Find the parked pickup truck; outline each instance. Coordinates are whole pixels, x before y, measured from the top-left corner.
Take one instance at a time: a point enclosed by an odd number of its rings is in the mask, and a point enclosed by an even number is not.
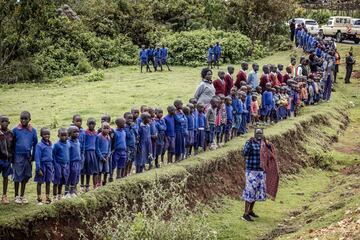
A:
[[[352,18],[350,17],[338,16],[333,16],[335,17],[330,17],[326,25],[322,26],[319,30],[319,35],[323,37],[323,38],[327,37],[331,37],[336,39],[337,42],[341,42],[344,40],[349,40],[354,41],[357,45],[360,41],[360,29],[352,26]]]

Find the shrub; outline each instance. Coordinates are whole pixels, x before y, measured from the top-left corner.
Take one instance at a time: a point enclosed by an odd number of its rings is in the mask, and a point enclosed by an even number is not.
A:
[[[87,76],[86,81],[90,82],[103,81],[104,79],[104,72],[102,70],[98,70],[96,71],[95,71]]]
[[[6,83],[10,84],[20,82],[39,82],[43,81],[44,75],[42,67],[38,64],[34,62],[31,58],[30,58],[23,60],[19,60],[13,61],[8,65],[4,68],[0,75],[0,83]]]
[[[223,62],[238,63],[246,59],[255,59],[261,57],[268,52],[261,46],[259,42],[254,42],[246,36],[237,32],[228,32],[217,30],[198,30],[194,31],[191,31],[169,34],[163,37],[161,41],[164,44],[170,49],[169,54],[169,61],[175,64],[190,66],[199,66],[204,64],[207,60],[207,51],[210,44],[215,44],[218,40],[222,46],[223,56],[222,54]]]
[[[156,181],[150,189],[146,190],[142,188],[140,198],[142,202],[128,202],[125,197],[110,211],[102,221],[94,223],[84,218],[84,220],[92,236],[90,236],[84,231],[78,230],[83,239],[89,239],[95,237],[98,239],[114,239],[118,240],[123,239],[129,240],[146,239],[169,240],[167,239],[196,240],[216,239],[216,234],[209,226],[206,222],[204,214],[198,209],[192,210],[198,213],[195,215],[188,207],[188,203],[186,199],[186,193],[181,189],[184,189],[184,182],[180,184],[172,183],[166,187]]]
[[[78,71],[81,73],[87,73],[91,72],[92,68],[91,63],[90,65],[89,61],[85,58],[81,60],[80,61],[77,66]]]

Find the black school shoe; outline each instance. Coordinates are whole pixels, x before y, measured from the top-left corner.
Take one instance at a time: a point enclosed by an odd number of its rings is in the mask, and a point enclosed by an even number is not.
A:
[[[250,222],[255,221],[249,216],[251,215],[247,215],[245,213],[242,217],[243,220],[246,221]]]
[[[252,217],[257,218],[260,217],[254,213],[255,212],[251,212],[248,214]]]

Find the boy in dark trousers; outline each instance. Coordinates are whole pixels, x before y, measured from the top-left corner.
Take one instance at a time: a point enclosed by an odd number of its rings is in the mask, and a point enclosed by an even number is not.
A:
[[[10,122],[8,117],[4,116],[0,116],[0,173],[2,173],[3,179],[3,193],[1,203],[4,204],[9,204],[9,201],[7,197],[8,179],[9,175],[13,174],[12,173],[11,163],[13,156],[13,135],[12,131],[8,128],[8,126]]]
[[[20,124],[13,129],[14,141],[14,154],[13,169],[14,173],[13,177],[15,193],[15,203],[20,204],[27,204],[28,200],[24,196],[27,183],[32,176],[32,161],[35,154],[35,147],[38,142],[37,134],[36,129],[32,127],[30,123],[31,119],[31,114],[27,111],[23,111],[20,115]],[[19,186],[21,182],[21,186],[20,195],[19,194]]]

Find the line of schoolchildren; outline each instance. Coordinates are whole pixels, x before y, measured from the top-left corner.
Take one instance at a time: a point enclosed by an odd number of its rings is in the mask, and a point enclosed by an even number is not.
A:
[[[218,43],[217,41],[215,45],[210,45],[208,49],[207,56],[207,58],[208,68],[212,69],[213,67],[217,66],[218,69],[219,67],[219,62],[221,57],[222,51],[222,49],[219,42]]]
[[[168,50],[164,45],[160,48],[158,44],[155,49],[154,47],[150,46],[147,48],[145,48],[145,45],[142,45],[139,53],[140,65],[141,74],[143,71],[143,66],[146,66],[146,72],[151,72],[150,66],[152,65],[154,69],[155,72],[159,70],[157,69],[160,68],[160,71],[163,71],[163,66],[166,65],[168,69],[168,71],[171,71],[167,61],[168,57]]]

